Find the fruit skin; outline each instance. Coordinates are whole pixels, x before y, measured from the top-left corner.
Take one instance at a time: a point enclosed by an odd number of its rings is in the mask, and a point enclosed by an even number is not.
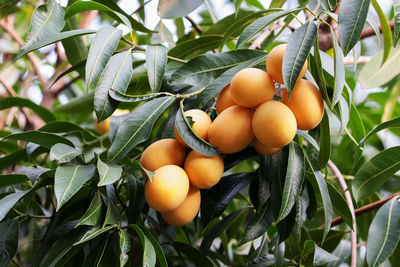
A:
[[[276,101],[268,101],[259,106],[256,110],[253,116],[252,123],[252,128],[255,135],[258,140],[264,144],[271,147],[282,147],[290,143],[296,134],[297,126],[296,119],[291,110],[284,104],[280,102]]]
[[[284,84],[283,76],[282,71],[282,65],[285,49],[286,51],[287,44],[280,44],[272,49],[268,55],[266,60],[266,64],[267,72],[272,76],[273,80],[281,84]],[[299,75],[298,79],[301,79],[305,74],[307,70],[308,65],[308,61],[306,60],[303,66]]]
[[[231,96],[234,102],[241,106],[250,108],[254,108],[264,102],[272,99],[274,95],[275,91],[275,86],[271,76],[264,71],[256,68],[246,68],[236,73],[231,82],[230,87]]]
[[[153,172],[159,168],[166,165],[175,165],[180,166],[183,164],[185,157],[185,149],[177,140],[173,139],[162,139],[155,142],[149,146],[144,150],[140,159],[140,164],[146,169]]]
[[[212,157],[205,156],[200,153],[196,151],[192,150],[187,156],[184,164],[184,168],[189,178],[191,184],[198,188],[203,189],[209,188],[213,186],[218,183],[222,176],[224,169],[224,163],[222,157],[219,155]]]
[[[106,118],[108,119],[101,121],[103,122],[97,123],[97,121],[96,119],[95,129],[102,134],[108,133],[110,129],[110,125],[111,121],[110,118]],[[118,109],[114,111],[114,113],[110,116],[120,116],[125,115],[131,112],[128,110],[124,110]]]
[[[319,90],[314,84],[307,80],[301,79],[296,83],[288,101],[288,94],[287,90],[284,90],[282,98],[282,102],[288,106],[291,110],[296,118],[297,124],[298,129],[305,130],[310,130],[316,127],[321,121],[323,117],[324,111],[324,104],[322,96]]]
[[[191,117],[194,123],[193,122],[192,128],[197,135],[204,140],[207,140],[208,134],[208,130],[212,122],[210,116],[205,112],[199,109],[190,109],[192,110],[185,111],[184,114],[187,117]],[[188,147],[188,146],[182,138],[177,130],[176,126],[174,126],[174,133],[175,137],[180,143],[186,147]]]
[[[145,196],[146,200],[150,207],[157,211],[162,212],[166,212],[174,210],[182,204],[186,197],[189,189],[189,179],[185,171],[181,167],[173,165],[166,165],[156,170],[152,178],[152,182],[148,180],[145,187]]]
[[[233,106],[228,108],[218,115],[209,128],[208,137],[209,143],[217,147],[222,153],[229,154],[239,152],[250,144],[254,137],[252,129],[252,121],[253,111],[249,109],[239,106]]]
[[[229,107],[236,105],[237,105],[233,100],[231,96],[230,88],[230,84],[225,87],[224,88],[219,94],[216,101],[216,109],[218,114],[219,114],[223,111]]]
[[[190,185],[188,193],[186,198],[182,204],[177,208],[171,211],[167,212],[162,212],[161,215],[168,224],[172,226],[179,227],[185,225],[193,220],[196,216],[199,210],[201,202],[201,194],[199,189],[191,185]]]
[[[259,154],[269,156],[273,155],[277,153],[282,150],[282,147],[278,147],[278,148],[268,146],[262,143],[257,139],[255,138],[253,142],[253,145],[255,149]]]

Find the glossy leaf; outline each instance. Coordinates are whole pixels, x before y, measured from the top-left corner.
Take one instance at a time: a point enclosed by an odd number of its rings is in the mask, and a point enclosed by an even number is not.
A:
[[[218,47],[223,38],[223,35],[207,35],[198,38],[181,42],[178,44],[168,52],[168,55],[179,58],[188,58],[196,56]]]
[[[168,93],[164,92],[155,93],[151,93],[143,95],[130,95],[123,93],[120,92],[113,89],[112,88],[109,92],[109,96],[115,100],[122,102],[126,102],[130,103],[143,101],[155,98],[159,96],[164,96],[169,95]]]
[[[133,73],[131,51],[129,50],[124,52],[113,55],[106,65],[104,70],[99,80],[95,90],[94,99],[94,106],[96,114],[98,121],[102,121],[111,116],[118,106],[119,102],[111,98],[108,93],[110,89],[113,89],[120,92],[125,93],[126,90],[130,82]]]
[[[383,184],[397,172],[400,168],[400,146],[397,146],[384,150],[376,155],[368,161],[362,165],[355,175],[354,179],[352,183],[352,189],[353,195],[356,201],[359,201],[368,196],[378,191]]]
[[[383,122],[377,126],[372,130],[360,141],[358,146],[361,147],[369,137],[373,135],[382,130],[389,128],[400,127],[400,117],[387,121]]]
[[[394,18],[394,46],[397,46],[397,44],[400,38],[400,0],[393,0]]]
[[[142,266],[145,267],[151,267],[155,266],[156,262],[156,254],[154,248],[152,244],[145,234],[143,232],[137,225],[133,224],[129,225],[129,227],[135,231],[139,237],[142,247],[143,254],[142,255]]]
[[[107,200],[107,210],[103,225],[104,228],[107,225],[115,225],[120,224],[122,219],[122,215],[121,214],[117,208],[110,199],[109,197]]]
[[[18,201],[24,197],[30,190],[26,190],[24,191],[20,191],[7,195],[1,199],[0,200],[0,221],[1,221],[5,218],[8,213]]]
[[[7,139],[18,140],[23,140],[25,141],[34,143],[44,147],[50,150],[52,146],[58,143],[62,143],[71,146],[73,146],[72,142],[65,138],[58,135],[39,131],[27,131],[25,132],[8,135],[1,140]]]
[[[299,77],[301,71],[317,35],[317,26],[311,21],[304,24],[295,30],[291,36],[288,42],[287,47],[284,54],[282,66],[282,73],[285,84],[290,95],[293,89],[295,84]]]
[[[53,145],[50,150],[50,160],[56,160],[61,163],[69,162],[77,156],[81,154],[78,150],[71,146],[60,143]]]
[[[47,109],[41,106],[36,104],[28,99],[16,97],[6,97],[8,98],[0,99],[0,110],[9,109],[7,108],[16,107],[27,107],[31,109],[40,117],[46,122],[49,122],[57,120],[56,119],[52,112],[51,112]]]
[[[375,10],[378,15],[380,23],[382,29],[384,44],[384,53],[382,63],[383,65],[389,56],[391,50],[392,44],[392,32],[385,14],[376,0],[371,0],[371,2]]]
[[[98,158],[97,165],[97,169],[99,173],[99,181],[98,186],[102,186],[110,184],[112,184],[118,180],[121,176],[122,172],[122,168],[120,165],[114,164],[107,164],[103,162],[102,162],[100,158]]]
[[[171,105],[174,100],[174,97],[162,97],[150,101],[144,104],[135,110],[130,117],[119,126],[113,142],[107,154],[109,159],[114,162],[121,160],[130,150],[148,138],[155,122],[162,113]]]
[[[77,246],[77,245],[85,243],[102,234],[109,231],[114,228],[116,227],[116,225],[113,225],[109,226],[101,228],[99,226],[95,226],[86,231],[86,232],[77,242],[73,243],[73,246]]]
[[[83,165],[69,165],[67,166],[58,166],[56,170],[54,182],[54,189],[57,201],[57,211],[71,198],[76,194],[86,181],[87,182],[94,175],[95,169],[94,165],[81,166]]]
[[[14,218],[0,223],[0,266],[7,266],[10,260],[13,258],[17,251],[18,245],[19,229],[18,218]]]
[[[100,194],[101,193],[97,192],[92,199],[91,203],[90,203],[89,207],[79,221],[75,227],[77,227],[81,225],[86,225],[95,226],[100,224],[102,217],[103,206]]]
[[[161,18],[166,19],[172,19],[185,16],[192,12],[193,11],[201,5],[204,1],[205,0],[193,0],[189,1],[179,0],[160,0],[158,6],[158,14]]]
[[[165,47],[158,45],[149,45],[146,50],[146,67],[150,86],[153,92],[157,92],[161,89],[162,82],[166,68],[167,62],[167,55],[168,51]]]
[[[369,266],[378,266],[386,260],[393,252],[397,245],[400,238],[400,203],[398,197],[394,197],[380,208],[376,214],[369,228],[366,252],[366,258]]]
[[[96,34],[91,44],[86,62],[85,71],[86,86],[89,90],[95,88],[97,81],[105,67],[107,63],[110,59],[116,48],[122,35],[122,30],[109,26],[103,26]]]
[[[331,198],[332,203],[334,203],[333,208],[334,211],[343,218],[344,222],[350,227],[352,228],[352,216],[346,201],[342,193],[337,190],[334,185],[332,185],[328,180],[327,184],[330,198]]]
[[[157,264],[161,266],[159,267],[168,267],[168,263],[162,248],[160,243],[158,239],[155,237],[153,235],[147,228],[143,228],[141,229],[145,235],[150,241],[154,248],[156,254]]]
[[[334,58],[334,80],[335,78],[334,89],[332,99],[332,103],[333,107],[339,100],[339,98],[342,94],[343,89],[345,82],[345,69],[343,61],[343,56],[334,32],[331,28],[331,33],[333,46]]]
[[[120,229],[118,233],[119,233],[119,237],[120,253],[120,267],[123,267],[128,262],[129,258],[128,252],[129,253],[131,249],[131,239],[129,235],[126,230]]]
[[[315,242],[311,240],[307,240],[304,245],[304,249],[303,254],[315,253],[314,254],[313,259],[313,266],[320,266],[326,264],[330,262],[337,261],[338,257],[326,251],[318,246]]]
[[[320,148],[318,156],[318,164],[317,162],[318,169],[322,169],[326,165],[329,160],[330,156],[331,145],[330,134],[330,128],[328,116],[327,112],[325,111],[321,122],[319,126],[320,136]]]
[[[256,239],[264,234],[265,234],[268,229],[272,224],[274,220],[273,211],[269,202],[267,202],[263,207],[255,212],[247,225],[243,238],[241,239],[240,244],[244,244],[245,243]]]
[[[211,260],[204,254],[201,251],[194,247],[190,245],[186,244],[182,242],[174,242],[174,247],[179,251],[188,257],[196,266],[209,267],[213,267],[215,266]]]

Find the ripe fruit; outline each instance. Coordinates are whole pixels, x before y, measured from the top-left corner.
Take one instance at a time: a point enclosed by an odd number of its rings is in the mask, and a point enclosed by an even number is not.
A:
[[[236,105],[237,105],[233,100],[231,96],[230,88],[230,84],[226,86],[219,94],[216,101],[216,109],[219,115],[222,111],[223,111],[229,107]]]
[[[110,118],[108,118],[103,121],[99,123],[96,123],[95,127],[97,131],[103,134],[107,133],[110,129],[110,125],[111,121]],[[112,115],[110,116],[120,116],[125,115],[131,112],[128,110],[126,110],[116,109]]]
[[[191,117],[194,123],[193,122],[192,128],[197,135],[204,140],[207,140],[208,132],[208,130],[212,122],[211,119],[207,113],[199,109],[193,109],[191,110],[185,111],[184,114],[187,117]],[[189,147],[188,146],[182,138],[177,130],[176,125],[174,128],[174,134],[176,139],[183,145],[187,147]]]
[[[267,71],[272,77],[275,81],[281,84],[284,84],[282,72],[282,64],[285,51],[286,50],[287,44],[280,44],[272,49],[268,55],[267,57],[266,64]],[[308,64],[307,60],[306,60],[304,65],[303,66],[299,76],[298,79],[301,79],[305,74],[307,70]]]
[[[231,82],[230,89],[232,98],[234,102],[241,106],[251,108],[257,107],[259,105],[264,102],[272,99],[274,95],[275,91],[275,86],[271,76],[267,73],[259,69],[253,68],[246,68],[236,73]]]
[[[221,179],[224,169],[224,165],[222,157],[219,155],[212,157],[205,156],[200,153],[196,151],[192,150],[187,156],[184,164],[184,168],[189,178],[191,184],[197,187],[202,189],[209,188],[215,185]]]
[[[172,165],[166,165],[156,170],[152,178],[152,182],[148,180],[145,187],[145,196],[146,200],[150,207],[157,211],[161,212],[165,212],[173,210],[180,206],[186,198],[189,188],[189,181],[188,177],[186,173],[183,169],[178,166]]]
[[[267,156],[273,155],[277,153],[282,150],[282,147],[278,147],[278,148],[268,146],[262,143],[257,139],[255,138],[253,142],[253,145],[255,149],[259,154],[264,155],[269,155]]]
[[[149,146],[144,150],[140,159],[140,164],[146,169],[153,172],[159,168],[166,165],[176,165],[180,166],[183,164],[185,157],[185,149],[177,140],[173,139],[162,139],[155,142]]]
[[[288,93],[286,89],[283,93],[282,102],[290,108],[296,118],[297,124],[298,129],[305,130],[309,130],[315,128],[319,124],[322,119],[324,112],[324,105],[322,96],[320,92],[316,86],[309,81],[304,79],[300,79],[296,84],[288,101]]]
[[[291,142],[294,137],[296,133],[297,128],[296,119],[290,109],[284,104],[280,102],[276,101],[268,101],[259,106],[256,110],[253,116],[252,123],[252,128],[257,139],[264,144],[271,147],[282,147],[286,145]]]
[[[246,147],[251,142],[254,137],[252,129],[252,121],[253,111],[249,109],[239,106],[233,106],[228,108],[218,115],[211,125],[209,129],[208,135],[208,139],[210,143],[218,148],[222,153],[229,154],[238,152]]]
[[[167,212],[162,212],[161,214],[163,218],[168,224],[172,226],[179,227],[184,225],[190,222],[194,219],[197,214],[199,210],[201,201],[201,197],[200,190],[194,186],[190,185],[188,193],[186,198],[182,204],[177,208],[171,211]]]

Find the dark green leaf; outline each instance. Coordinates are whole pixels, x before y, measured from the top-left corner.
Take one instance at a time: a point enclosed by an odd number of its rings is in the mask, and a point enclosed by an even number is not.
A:
[[[304,244],[303,252],[303,256],[305,256],[312,253],[313,254],[313,266],[320,266],[326,264],[330,262],[337,261],[338,257],[328,252],[321,248],[312,240],[306,240]]]
[[[324,112],[324,114],[321,122],[319,126],[320,136],[320,148],[318,156],[318,161],[317,166],[318,164],[318,169],[322,169],[326,165],[329,160],[330,156],[331,145],[330,134],[330,128],[328,116],[327,112]]]
[[[256,212],[254,213],[249,222],[247,225],[244,235],[240,242],[240,244],[244,244],[245,243],[256,239],[265,233],[274,221],[273,210],[272,210],[270,202],[267,202],[263,207]]]
[[[157,92],[161,89],[162,82],[166,68],[167,62],[167,55],[168,51],[165,47],[158,45],[149,45],[146,50],[146,65],[149,82],[151,88],[153,92]]]
[[[119,231],[119,235],[120,253],[120,267],[123,267],[128,262],[129,258],[128,252],[129,253],[131,249],[131,240],[126,230],[120,229]]]
[[[102,217],[103,210],[102,207],[103,206],[100,194],[98,191],[94,196],[91,202],[89,207],[76,225],[75,227],[77,227],[81,225],[86,225],[95,226],[100,224]]]
[[[50,150],[50,160],[56,160],[61,163],[69,162],[77,156],[81,154],[78,150],[71,146],[60,143],[53,145]]]
[[[146,175],[149,180],[152,181],[152,178],[154,174],[154,172],[152,172],[146,169],[142,166],[138,160],[134,159],[130,161],[130,165],[134,168],[141,171],[142,173]]]
[[[28,158],[28,157],[26,149],[25,148],[16,151],[0,158],[0,169],[3,169],[11,165],[18,163],[20,161],[29,159]]]
[[[214,265],[212,261],[198,249],[190,245],[180,242],[174,242],[174,247],[185,255],[194,263],[196,267],[214,267]]]
[[[49,89],[51,89],[55,83],[59,81],[62,78],[68,74],[74,71],[82,72],[83,73],[82,71],[86,64],[86,59],[84,60],[79,62],[75,64],[63,72],[59,75],[57,77],[54,81],[50,86]],[[76,38],[78,37],[73,38],[64,40],[65,41],[70,41]],[[59,105],[58,107],[60,107]]]
[[[23,183],[29,180],[27,176],[22,174],[0,174],[0,187],[5,187],[11,185],[22,183]]]
[[[53,110],[56,112],[72,114],[79,113],[84,113],[93,112],[93,107],[94,92],[89,93],[82,96],[76,97],[72,99],[67,103],[63,105],[58,106]]]
[[[129,224],[130,223],[136,223],[140,215],[145,204],[144,190],[144,186],[143,183],[132,176],[128,175],[127,181],[129,193],[128,219]]]
[[[343,61],[343,56],[334,32],[331,28],[331,33],[333,45],[334,59],[334,68],[335,66],[334,77],[335,80],[332,102],[333,107],[339,100],[339,98],[342,94],[343,89],[345,82],[345,69]]]
[[[181,42],[176,46],[169,51],[168,55],[179,58],[184,58],[193,57],[201,54],[218,47],[223,37],[222,35],[207,35],[198,38]]]
[[[67,39],[66,39],[61,42],[65,50],[65,53],[69,63],[75,67],[81,62],[86,60],[88,53],[88,49],[82,37],[79,36]],[[78,20],[76,16],[65,19],[65,26],[63,30],[64,31],[79,29],[79,25]],[[82,77],[84,76],[84,70],[80,68],[78,70],[79,75]],[[62,74],[61,75],[56,78],[59,78]]]
[[[273,264],[277,267],[281,267],[283,266],[285,250],[285,244],[286,243],[282,242],[276,246],[275,249],[274,257],[275,259],[275,264]]]
[[[393,0],[394,18],[394,46],[397,46],[398,41],[400,38],[400,1],[398,0]]]
[[[114,164],[107,164],[103,162],[102,162],[100,158],[99,157],[97,163],[97,167],[99,174],[99,181],[98,186],[102,186],[110,184],[112,184],[118,180],[121,176],[122,172],[122,167],[118,165]]]
[[[0,223],[0,266],[8,266],[8,262],[12,259],[17,251],[18,245],[19,232],[19,228],[18,219],[14,218]]]
[[[28,131],[26,132],[18,133],[9,135],[3,138],[2,140],[6,139],[21,140],[34,143],[49,149],[54,145],[58,143],[62,143],[73,147],[73,143],[67,139],[58,135],[39,131]]]
[[[363,145],[367,138],[384,129],[398,127],[400,127],[400,117],[393,119],[382,123],[377,126],[372,130],[360,141],[358,146],[360,147]]]
[[[192,12],[193,11],[201,5],[204,1],[205,0],[193,0],[189,1],[179,0],[160,0],[158,6],[158,14],[161,18],[166,19],[172,19],[185,16]]]
[[[8,213],[20,199],[21,199],[31,190],[27,190],[23,191],[20,191],[7,195],[1,199],[0,200],[0,221],[1,221],[5,218]]]
[[[84,235],[77,241],[74,244],[73,242],[73,246],[74,246],[85,243],[86,242],[106,232],[107,232],[116,227],[116,225],[113,225],[109,226],[101,228],[99,226],[95,226],[86,231]]]
[[[143,254],[142,257],[142,266],[145,267],[151,267],[155,266],[156,262],[156,255],[155,250],[152,244],[145,234],[143,232],[137,225],[133,224],[132,224],[128,226],[133,229],[137,234],[138,235],[141,242]]]
[[[107,210],[103,225],[104,228],[107,225],[113,225],[120,224],[122,219],[122,215],[121,214],[115,205],[110,200],[110,199],[109,197],[107,200]]]
[[[111,235],[107,235],[99,240],[94,246],[91,246],[91,249],[87,256],[85,257],[85,261],[83,262],[82,267],[102,266],[100,265],[105,255],[105,253],[110,236]],[[78,247],[73,247],[76,248]]]
[[[40,117],[46,122],[56,121],[55,115],[45,108],[41,106],[36,104],[28,99],[15,97],[6,97],[8,98],[1,99],[0,102],[0,110],[7,109],[13,107],[27,107],[31,109]]]
[[[336,203],[333,206],[333,210],[339,215],[343,218],[344,222],[350,227],[352,228],[353,223],[352,222],[352,216],[346,201],[343,195],[336,189],[334,185],[333,185],[329,182],[327,182],[329,194],[331,199],[332,203]]]

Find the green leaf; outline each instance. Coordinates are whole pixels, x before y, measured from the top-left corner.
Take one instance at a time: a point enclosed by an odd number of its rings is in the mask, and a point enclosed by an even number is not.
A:
[[[271,206],[270,202],[267,202],[263,207],[255,212],[248,223],[244,234],[239,244],[243,244],[256,239],[265,234],[268,229],[272,224],[274,220],[273,212]]]
[[[57,120],[56,119],[52,112],[41,106],[36,104],[28,99],[15,97],[6,97],[8,98],[1,99],[0,102],[0,110],[9,109],[7,108],[16,107],[27,107],[31,109],[40,117],[46,122],[49,122]]]
[[[151,44],[161,44],[166,43],[168,44],[170,48],[174,46],[175,46],[174,37],[172,33],[170,31],[162,21],[161,19],[159,23],[158,23],[154,29],[155,34],[154,32],[151,36],[150,41]]]
[[[119,126],[113,142],[107,154],[109,159],[114,162],[121,160],[129,151],[137,145],[143,142],[149,137],[154,124],[158,118],[174,101],[174,97],[163,97],[149,101],[138,108]]]
[[[376,0],[371,0],[373,6],[375,10],[378,15],[380,23],[382,30],[384,42],[384,53],[382,63],[383,65],[389,56],[391,50],[392,42],[392,34],[391,29],[389,25],[388,20],[385,15],[380,6]]]
[[[79,36],[84,35],[96,33],[96,31],[94,30],[87,30],[77,29],[79,30],[74,30],[57,33],[48,34],[43,38],[37,41],[25,49],[20,52],[13,60],[14,61],[15,61],[27,54],[33,51],[43,47],[71,37]]]
[[[100,194],[99,192],[96,192],[91,202],[89,207],[76,225],[75,227],[77,227],[81,225],[86,225],[95,226],[100,224],[102,218],[103,210],[102,208],[103,206]]]
[[[28,158],[28,157],[26,149],[24,148],[25,149],[20,149],[15,151],[15,152],[7,154],[7,155],[0,158],[0,169],[3,169],[11,165],[18,163],[20,161],[29,159]]]
[[[120,92],[113,89],[110,89],[109,94],[109,96],[115,100],[122,102],[132,103],[135,102],[139,102],[156,98],[156,97],[161,96],[172,95],[166,92],[152,93],[147,94],[143,95],[130,95],[123,93]]]
[[[185,16],[192,12],[193,11],[201,5],[204,1],[205,0],[193,0],[189,1],[179,0],[160,0],[158,6],[158,11],[157,13],[161,18],[166,19],[172,19]]]
[[[85,70],[86,85],[89,90],[95,88],[97,81],[114,52],[122,36],[122,30],[115,28],[111,26],[103,26],[96,34],[91,44],[88,55],[86,63]]]
[[[67,103],[63,105],[58,106],[53,110],[56,112],[71,114],[93,112],[93,106],[94,92],[92,91],[87,94],[73,98]]]
[[[366,258],[369,266],[378,266],[386,260],[393,252],[397,245],[400,238],[400,203],[398,197],[394,197],[380,208],[376,214],[369,228],[366,252]]]
[[[283,79],[287,88],[289,95],[292,91],[298,78],[312,46],[317,35],[317,28],[313,21],[309,21],[298,28],[294,31],[290,38],[286,49],[284,55],[283,59],[282,68]]]
[[[130,50],[117,54],[111,57],[104,70],[100,78],[95,90],[94,100],[94,104],[96,115],[99,122],[111,116],[118,106],[119,102],[112,99],[109,95],[109,90],[112,89],[125,93],[126,90],[130,82],[133,73],[131,51]]]
[[[140,215],[145,204],[144,189],[144,187],[143,183],[139,180],[130,175],[128,175],[127,182],[129,194],[128,218],[128,222],[131,223],[136,223],[136,222],[140,216]]]
[[[107,232],[116,227],[116,225],[113,225],[109,226],[101,228],[99,226],[95,226],[89,229],[79,240],[74,243],[73,242],[73,246],[77,246],[77,245],[85,243],[90,240],[106,232]]]
[[[20,174],[0,174],[0,187],[5,187],[11,185],[22,183],[23,183],[30,180],[28,178],[26,175]]]
[[[115,205],[110,200],[110,198],[108,198],[107,201],[107,210],[103,225],[104,228],[107,225],[115,225],[120,224],[122,220],[122,216],[121,214]]]
[[[187,58],[196,56],[218,47],[223,37],[222,35],[205,35],[207,36],[202,36],[198,38],[185,41],[178,43],[173,49],[169,50],[168,55],[179,58]]]
[[[103,162],[102,162],[100,158],[99,157],[97,163],[97,167],[99,174],[99,181],[98,186],[102,186],[110,184],[112,184],[118,180],[121,176],[122,172],[122,167],[118,165],[114,164],[107,164]]]
[[[275,222],[278,222],[285,218],[289,214],[293,207],[297,198],[301,191],[304,179],[304,156],[302,150],[297,143],[291,142],[289,145],[289,155],[285,181],[282,198],[282,203],[278,217]]]
[[[196,134],[192,128],[187,118],[185,117],[183,107],[183,100],[180,103],[180,110],[177,112],[175,122],[176,128],[179,134],[189,147],[206,156],[212,157],[219,154],[219,150],[215,147],[205,141]]]
[[[56,170],[54,184],[54,189],[57,201],[57,211],[70,199],[76,194],[86,181],[87,182],[94,175],[95,169],[94,165],[81,166],[83,165],[70,165],[68,166],[58,166]]]
[[[394,18],[394,46],[397,46],[397,44],[400,38],[400,0],[393,0]]]
[[[72,142],[65,138],[55,134],[38,131],[29,131],[25,132],[19,133],[9,135],[0,140],[10,139],[17,140],[21,140],[34,143],[39,145],[48,149],[51,149],[52,146],[58,143],[62,143],[70,146],[74,146]]]
[[[352,228],[353,223],[352,222],[352,216],[346,201],[343,195],[336,189],[334,185],[333,185],[328,181],[327,183],[328,187],[329,195],[333,204],[334,202],[333,209],[337,214],[341,216],[346,224],[351,228]]]
[[[85,258],[85,260],[82,265],[82,267],[85,267],[100,266],[104,256],[106,257],[108,256],[105,256],[106,249],[111,235],[107,235],[107,236],[100,238],[96,244],[92,246],[89,252]],[[73,247],[80,249],[79,246],[77,247]]]
[[[397,118],[387,121],[386,121],[382,123],[377,126],[372,130],[359,142],[358,146],[361,147],[369,137],[382,130],[389,128],[400,127],[400,117],[397,117]]]
[[[166,68],[167,62],[167,55],[168,51],[165,47],[158,45],[149,45],[146,50],[146,67],[150,86],[153,92],[157,92],[161,89],[162,82]]]
[[[0,223],[0,266],[8,266],[9,261],[13,258],[17,251],[18,246],[19,230],[18,218],[14,218]]]
[[[60,143],[53,145],[50,150],[50,160],[56,160],[61,163],[69,162],[77,156],[81,154],[78,150],[71,146]]]
[[[359,201],[368,196],[378,191],[383,184],[397,172],[400,168],[400,146],[397,146],[384,150],[376,155],[368,161],[362,165],[355,175],[354,179],[352,182],[352,189],[353,195],[356,201]]]
[[[328,10],[332,11],[336,8],[337,4],[337,0],[318,0],[318,1],[324,9],[330,11]]]
[[[286,243],[282,242],[276,246],[275,249],[274,257],[275,261],[275,266],[278,267],[283,267],[284,258],[285,250],[285,244]]]
[[[159,267],[168,267],[168,263],[166,259],[165,255],[161,246],[160,243],[157,238],[153,236],[153,234],[146,228],[142,228],[142,230],[147,238],[149,239],[153,246],[156,254],[157,263],[161,266]]]
[[[69,63],[74,66],[87,59],[88,49],[82,37],[79,36],[67,39],[66,39],[61,42],[65,50],[65,53]],[[64,31],[79,29],[78,18],[75,16],[65,19],[65,26],[63,30]],[[78,72],[82,78],[84,75],[84,70],[79,68]]]
[[[152,178],[154,174],[154,172],[148,170],[143,167],[138,160],[134,159],[130,161],[130,165],[134,168],[141,171],[141,172],[145,174],[150,181],[152,181]]]
[[[231,51],[218,54],[209,54],[197,56],[186,63],[171,75],[171,85],[187,84],[197,86],[205,86],[209,84],[226,70],[241,64],[252,58],[260,57],[266,55],[266,53],[262,51],[242,49],[244,50]]]
[[[155,266],[156,262],[156,254],[154,248],[152,244],[145,234],[143,232],[137,225],[133,224],[132,224],[128,226],[135,231],[139,237],[139,238],[141,242],[143,254],[142,257],[142,266],[145,267],[151,267]]]
[[[129,258],[128,252],[129,253],[131,249],[131,240],[126,230],[120,229],[118,233],[119,233],[119,238],[120,252],[120,267],[123,267],[128,262]]]
[[[359,40],[361,36],[362,30],[364,26],[368,12],[370,0],[341,0],[338,18],[338,28],[341,46],[344,54],[346,56]]]
[[[240,10],[240,7],[243,2],[243,0],[235,0],[235,11],[236,9],[235,14],[235,16],[236,18]]]
[[[47,5],[41,5],[36,8],[32,15],[31,20],[30,30],[28,36],[26,44],[21,49],[26,49],[34,44],[39,41],[46,38],[49,34],[58,33],[63,29],[65,24],[64,17],[64,10],[62,6],[55,0],[49,0]]]
[[[314,241],[310,240],[306,240],[304,244],[303,256],[305,254],[314,253],[313,260],[313,266],[320,266],[326,264],[330,262],[338,261],[338,257],[326,251],[318,246]]]
[[[325,110],[323,117],[319,126],[320,136],[320,148],[318,156],[318,164],[317,162],[318,169],[322,169],[326,165],[329,160],[330,156],[331,145],[330,134],[330,128],[328,116],[327,112]]]
[[[62,78],[68,74],[74,71],[78,71],[81,74],[82,71],[86,64],[86,56],[85,59],[75,64],[74,64],[69,68],[63,72],[59,75],[57,77],[51,85],[50,85],[49,89],[51,89],[54,85],[57,82]],[[74,39],[78,37],[74,37],[74,38],[67,39],[62,42],[76,40]],[[61,106],[57,106],[56,109],[60,107]]]
[[[1,221],[5,218],[8,213],[20,199],[21,199],[31,190],[27,190],[23,191],[20,191],[7,195],[1,199],[0,200],[0,221]]]
[[[174,242],[174,247],[179,251],[188,257],[195,265],[196,266],[209,267],[213,267],[215,266],[211,260],[199,250],[196,248],[190,245],[180,242]]]
[[[342,94],[343,89],[345,82],[345,69],[343,61],[343,56],[334,32],[331,28],[331,33],[333,46],[334,60],[334,77],[335,81],[334,84],[334,88],[332,100],[332,106],[336,105],[336,104],[339,100],[339,98]]]

